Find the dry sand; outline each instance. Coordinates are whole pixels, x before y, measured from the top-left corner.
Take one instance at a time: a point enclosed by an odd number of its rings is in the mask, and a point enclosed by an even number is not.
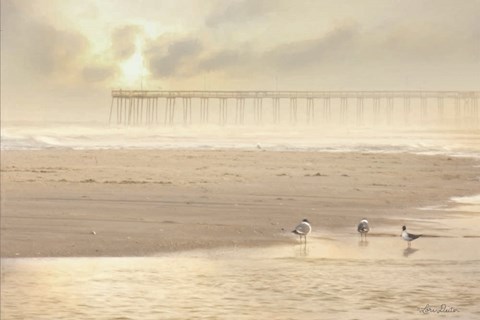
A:
[[[170,251],[221,246],[254,246],[297,241],[289,231],[305,216],[313,223],[315,235],[355,233],[355,227],[360,218],[367,217],[375,227],[371,234],[398,236],[402,224],[408,222],[411,227],[421,226],[417,219],[437,221],[448,217],[448,213],[415,208],[449,203],[449,197],[480,194],[480,167],[475,159],[405,154],[377,154],[249,151],[109,150],[45,150],[41,151],[2,151],[1,200],[1,257],[68,256],[138,256]],[[427,233],[440,233],[441,227],[433,223]]]

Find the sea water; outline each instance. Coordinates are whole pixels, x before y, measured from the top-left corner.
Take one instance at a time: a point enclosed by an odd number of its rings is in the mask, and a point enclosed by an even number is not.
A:
[[[480,157],[480,129],[456,129],[388,128],[369,128],[318,126],[313,127],[301,126],[278,127],[274,126],[189,126],[163,126],[145,127],[109,126],[102,123],[52,123],[20,122],[18,123],[4,123],[1,128],[2,150],[80,149],[242,149],[246,150],[261,149],[272,151],[296,151],[341,152],[360,152],[391,153],[405,152],[421,154],[442,154],[458,156]]]

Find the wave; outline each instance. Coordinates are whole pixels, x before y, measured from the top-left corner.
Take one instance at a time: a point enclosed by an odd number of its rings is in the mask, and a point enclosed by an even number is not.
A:
[[[282,151],[347,152],[382,153],[411,153],[429,155],[443,155],[480,158],[480,131],[426,131],[350,129],[341,130],[306,128],[241,127],[160,127],[150,128],[118,127],[105,127],[101,125],[80,125],[58,124],[53,126],[25,125],[9,126],[1,129],[1,150],[85,149],[198,149],[202,150],[217,149],[232,149]]]

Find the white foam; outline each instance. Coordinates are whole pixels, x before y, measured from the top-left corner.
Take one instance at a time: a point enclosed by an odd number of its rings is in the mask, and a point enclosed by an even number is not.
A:
[[[451,200],[457,203],[461,204],[476,205],[480,205],[480,195],[474,195],[472,196],[456,197],[452,197]]]
[[[56,123],[48,126],[36,124],[27,124],[2,126],[1,135],[2,141],[1,150],[34,150],[50,148],[89,149],[234,149],[256,150],[260,149],[270,151],[296,151],[383,153],[412,153],[426,155],[442,155],[480,158],[480,132],[450,131],[414,131],[353,129],[333,130],[329,128],[296,128],[211,126],[205,127],[185,127],[181,126],[167,127],[110,127],[99,124],[76,124]]]
[[[446,205],[435,205],[420,207],[416,210],[429,211],[438,211],[461,212],[467,212],[480,213],[480,195],[470,195],[472,196],[454,197],[450,197],[450,204]]]

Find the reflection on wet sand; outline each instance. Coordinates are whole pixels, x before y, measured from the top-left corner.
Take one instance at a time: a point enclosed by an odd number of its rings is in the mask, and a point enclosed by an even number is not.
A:
[[[362,239],[362,240],[358,242],[358,246],[363,247],[365,247],[369,245],[369,243],[366,239]]]
[[[409,247],[407,248],[403,251],[403,256],[408,257],[420,249],[416,249],[414,248]]]
[[[308,245],[306,244],[300,244],[295,247],[295,256],[298,257],[306,257],[309,255],[310,249]]]
[[[477,284],[480,279],[479,238],[424,238],[419,249],[403,249],[404,242],[397,237],[374,237],[359,247],[357,237],[337,238],[333,240],[312,236],[307,246],[298,244],[254,249],[225,248],[212,250],[194,251],[140,258],[96,258],[2,259],[1,319],[110,319],[114,318],[137,319],[165,319],[222,318],[251,319],[357,319],[367,317],[371,319],[416,319],[420,316],[418,308],[445,303],[461,311],[448,318],[474,319],[480,317],[480,290]]]

